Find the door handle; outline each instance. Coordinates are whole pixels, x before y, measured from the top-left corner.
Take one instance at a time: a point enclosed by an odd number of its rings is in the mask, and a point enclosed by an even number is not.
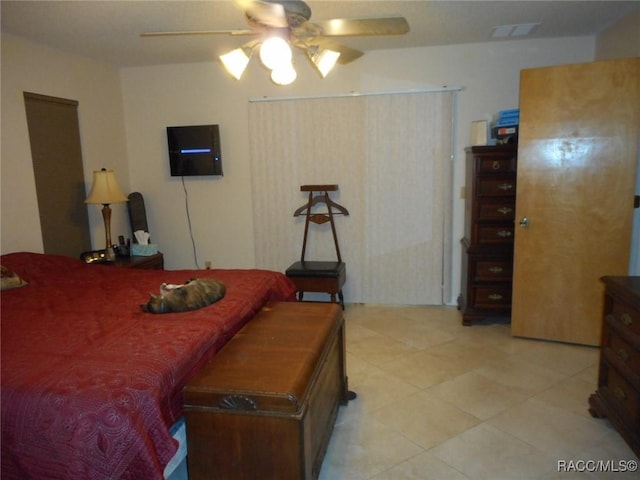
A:
[[[523,217],[519,222],[519,226],[523,228],[528,228],[529,226],[529,220],[527,217]]]

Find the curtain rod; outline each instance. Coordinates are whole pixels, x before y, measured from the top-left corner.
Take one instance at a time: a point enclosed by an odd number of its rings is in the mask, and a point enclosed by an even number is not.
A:
[[[313,95],[307,96],[273,97],[250,98],[248,103],[253,103],[279,101],[302,100],[336,98],[343,98],[369,96],[391,95],[400,94],[412,94],[435,93],[451,91],[455,92],[464,90],[464,87],[451,87],[444,85],[446,86],[423,89],[398,90],[375,92],[354,92],[339,94]]]

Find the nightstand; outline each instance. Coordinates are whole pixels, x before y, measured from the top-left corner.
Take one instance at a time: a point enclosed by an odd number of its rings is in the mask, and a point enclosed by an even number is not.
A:
[[[121,257],[117,257],[114,263],[115,266],[123,268],[150,269],[162,270],[164,267],[164,261],[163,254],[159,252],[157,254],[149,256],[139,256]]]

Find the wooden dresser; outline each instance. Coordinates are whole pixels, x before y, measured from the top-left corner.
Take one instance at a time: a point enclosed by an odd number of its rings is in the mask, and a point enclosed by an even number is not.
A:
[[[161,252],[148,256],[117,257],[114,263],[117,266],[123,268],[146,269],[151,269],[160,270],[164,269],[164,258]]]
[[[513,264],[513,252],[516,188],[517,146],[513,145],[467,147],[466,154],[465,235],[462,241],[463,250],[461,284],[461,293],[458,299],[458,307],[462,314],[462,324],[469,325],[481,321],[488,317],[510,317]]]
[[[606,287],[605,294],[601,349],[597,390],[589,399],[589,412],[596,417],[607,417],[629,445],[636,455],[640,457],[640,277],[602,277]]]

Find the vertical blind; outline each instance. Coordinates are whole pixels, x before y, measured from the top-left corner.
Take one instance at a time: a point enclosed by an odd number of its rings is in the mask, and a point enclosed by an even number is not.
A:
[[[339,191],[330,193],[332,199],[349,210],[350,215],[335,217],[342,258],[347,268],[347,280],[344,290],[346,302],[415,305],[440,305],[449,294],[450,272],[451,165],[453,122],[453,92],[402,93],[320,98],[275,100],[249,103],[250,144],[256,263],[258,267],[283,271],[300,257],[304,228],[304,216],[293,217],[293,212],[306,202],[308,193],[299,191],[302,184],[339,184]],[[305,260],[336,260],[336,255],[329,225],[311,224]]]

